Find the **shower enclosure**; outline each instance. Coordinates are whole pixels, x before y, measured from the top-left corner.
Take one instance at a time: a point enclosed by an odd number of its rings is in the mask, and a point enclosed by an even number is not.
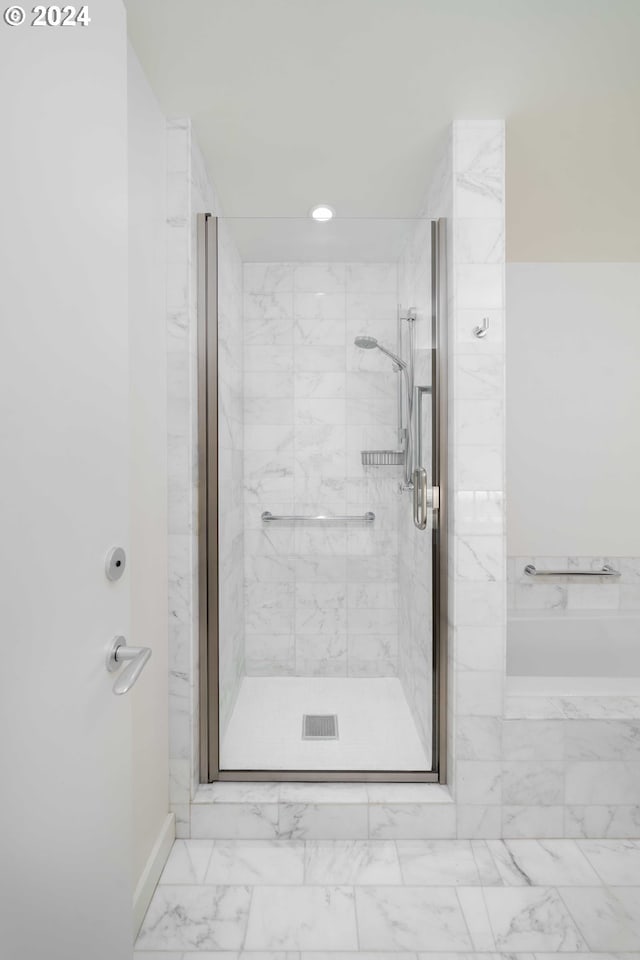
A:
[[[199,327],[198,331],[200,616],[200,752],[202,780],[444,780],[446,699],[446,464],[445,223],[426,220],[339,220],[222,218],[198,217]]]

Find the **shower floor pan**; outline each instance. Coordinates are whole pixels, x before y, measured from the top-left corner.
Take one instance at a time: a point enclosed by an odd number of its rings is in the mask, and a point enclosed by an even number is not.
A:
[[[221,744],[221,770],[270,770],[425,771],[431,769],[431,756],[422,743],[399,680],[394,678],[244,677],[236,703]],[[308,714],[336,715],[338,719],[338,739],[305,739],[301,736],[303,716]]]

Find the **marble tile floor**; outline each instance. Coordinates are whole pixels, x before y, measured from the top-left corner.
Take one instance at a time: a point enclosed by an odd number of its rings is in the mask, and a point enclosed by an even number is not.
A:
[[[135,960],[370,960],[592,960],[640,960],[640,840],[387,841],[234,841],[182,840],[175,843],[143,923],[136,945]]]
[[[244,677],[233,712],[221,741],[221,768],[229,770],[373,770],[425,771],[431,768],[430,751],[423,746],[399,679],[394,677],[374,678],[286,677]],[[304,714],[338,714],[338,740],[311,741],[302,739],[302,719]]]

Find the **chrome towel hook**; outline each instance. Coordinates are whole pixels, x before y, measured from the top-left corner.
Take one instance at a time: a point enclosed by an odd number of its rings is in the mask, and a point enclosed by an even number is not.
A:
[[[473,329],[473,333],[476,338],[481,339],[485,337],[488,331],[489,327],[489,318],[485,316],[482,320],[480,325],[476,325]]]

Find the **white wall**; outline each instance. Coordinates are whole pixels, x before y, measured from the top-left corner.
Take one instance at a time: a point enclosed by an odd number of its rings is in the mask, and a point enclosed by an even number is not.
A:
[[[508,333],[507,344],[507,420],[508,552],[513,555],[637,556],[640,533],[640,440],[640,263],[512,263],[507,266]]]
[[[153,656],[132,693],[133,741],[134,882],[138,882],[168,815],[168,676],[167,653],[168,636],[167,567],[168,539],[167,498],[166,294],[166,123],[134,53],[129,49],[128,68],[129,202],[129,282],[131,539],[130,543],[131,619],[131,644],[152,647]]]

